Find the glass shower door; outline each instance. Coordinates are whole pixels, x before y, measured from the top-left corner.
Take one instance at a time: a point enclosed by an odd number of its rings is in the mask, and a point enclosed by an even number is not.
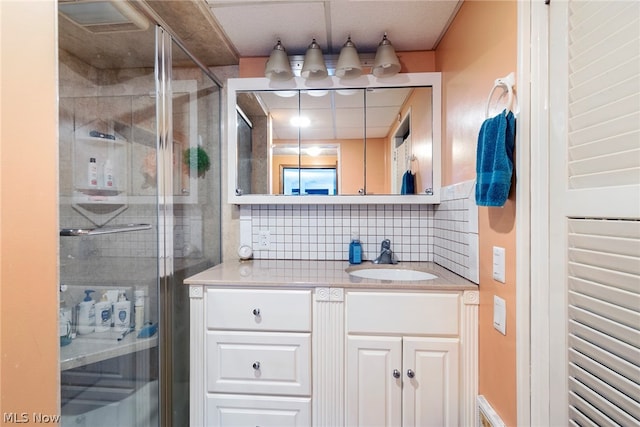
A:
[[[133,59],[118,34],[93,35],[61,19],[59,32],[60,188],[60,264],[61,304],[60,311],[61,409],[63,426],[188,426],[189,308],[184,278],[220,262],[220,89],[210,74],[177,45],[165,30],[152,26],[135,34],[138,53],[141,45],[148,46],[149,54]]]
[[[159,408],[158,254],[159,246],[158,196],[154,153],[156,141],[154,65],[123,67],[124,62],[115,58],[84,56],[71,41],[78,30],[62,23],[59,59],[60,234],[60,274],[61,290],[60,329],[61,409],[63,426],[159,426]],[[149,42],[148,50],[153,54],[155,35],[152,26],[139,40]],[[86,43],[99,40],[83,34]]]
[[[164,166],[163,196],[160,200],[160,217],[166,227],[164,239],[165,250],[164,257],[161,261],[160,294],[162,324],[167,333],[162,336],[161,380],[164,404],[162,417],[164,425],[185,426],[189,425],[189,306],[188,287],[183,284],[183,279],[221,262],[221,200],[220,87],[206,69],[202,67],[168,34],[161,30],[164,46],[171,46],[170,54],[165,56],[165,65],[159,68],[168,70],[170,85],[165,87],[167,99],[172,99],[162,106],[160,115],[172,117],[169,127],[161,128],[161,158],[160,164]]]

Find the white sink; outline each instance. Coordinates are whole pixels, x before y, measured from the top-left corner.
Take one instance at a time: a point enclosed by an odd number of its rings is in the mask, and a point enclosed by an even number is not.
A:
[[[437,276],[423,271],[410,269],[396,268],[361,268],[363,269],[347,270],[350,275],[362,278],[393,281],[419,281],[435,279]]]

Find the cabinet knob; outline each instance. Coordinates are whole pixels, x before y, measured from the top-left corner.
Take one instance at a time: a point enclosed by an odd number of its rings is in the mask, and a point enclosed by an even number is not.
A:
[[[259,308],[254,308],[252,312],[254,316],[260,316],[261,313]]]
[[[399,377],[400,379],[401,374],[399,370],[395,369],[394,369],[392,374],[394,378],[398,379]]]
[[[415,372],[413,370],[409,369],[407,371],[407,376],[410,378],[414,378],[415,376]]]
[[[260,368],[260,363],[261,362],[258,361],[254,362],[252,366],[254,370],[259,370]]]

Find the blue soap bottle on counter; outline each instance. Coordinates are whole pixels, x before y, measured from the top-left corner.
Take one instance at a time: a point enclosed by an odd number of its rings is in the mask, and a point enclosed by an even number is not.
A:
[[[359,235],[357,232],[353,232],[351,241],[349,245],[349,264],[361,264],[362,260],[362,247],[361,243],[359,239]]]

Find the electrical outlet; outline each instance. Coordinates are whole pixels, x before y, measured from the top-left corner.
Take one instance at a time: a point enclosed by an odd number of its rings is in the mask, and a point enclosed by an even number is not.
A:
[[[264,250],[270,250],[271,242],[270,235],[270,231],[268,230],[260,230],[259,233],[258,245],[259,249]]]

